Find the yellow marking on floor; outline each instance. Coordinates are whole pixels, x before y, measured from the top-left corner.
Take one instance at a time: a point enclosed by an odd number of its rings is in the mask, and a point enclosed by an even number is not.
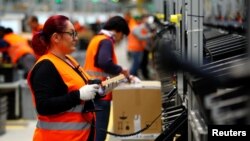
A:
[[[10,125],[6,126],[6,129],[9,130],[9,129],[12,130],[21,130],[27,128],[27,126],[23,126],[15,125],[17,126],[13,125],[9,126]]]

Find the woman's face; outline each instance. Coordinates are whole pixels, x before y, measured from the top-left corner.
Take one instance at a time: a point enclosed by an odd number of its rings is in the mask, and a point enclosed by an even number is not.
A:
[[[69,54],[75,51],[76,49],[76,44],[78,40],[77,33],[74,28],[73,24],[69,21],[67,21],[67,26],[65,30],[64,31],[59,33],[61,36],[59,44],[60,50],[65,54]]]

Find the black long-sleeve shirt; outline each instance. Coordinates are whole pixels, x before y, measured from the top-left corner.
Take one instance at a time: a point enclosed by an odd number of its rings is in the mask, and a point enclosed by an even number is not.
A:
[[[77,105],[80,104],[80,95],[78,90],[74,91],[69,94],[67,92],[67,86],[63,81],[61,77],[53,64],[53,63],[48,60],[43,60],[36,65],[32,71],[32,74],[30,78],[31,85],[33,92],[34,90],[34,95],[35,99],[37,112],[42,115],[49,115],[56,114],[67,111],[68,110]]]
[[[3,48],[9,47],[9,43],[4,40],[0,38],[0,49]]]
[[[115,75],[119,74],[122,70],[122,67],[118,65],[113,63],[112,57],[114,52],[112,50],[112,46],[113,46],[111,41],[107,39],[105,39],[101,41],[99,45],[99,49],[96,56],[95,60],[96,64],[95,65],[100,68],[104,70],[104,72]]]

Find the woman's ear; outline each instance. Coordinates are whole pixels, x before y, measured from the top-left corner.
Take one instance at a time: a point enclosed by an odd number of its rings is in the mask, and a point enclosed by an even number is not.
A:
[[[54,40],[52,41],[56,43],[60,42],[61,37],[60,34],[56,33],[53,33],[51,37],[51,39]]]

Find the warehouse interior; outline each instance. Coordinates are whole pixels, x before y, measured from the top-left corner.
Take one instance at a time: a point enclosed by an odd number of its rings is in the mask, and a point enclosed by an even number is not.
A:
[[[150,77],[146,80],[141,73],[137,76],[142,80],[140,84],[121,84],[113,90],[113,99],[106,141],[133,141],[137,140],[150,141],[209,141],[210,126],[223,125],[249,125],[250,121],[249,74],[249,26],[250,1],[246,0],[90,0],[20,0],[0,0],[0,26],[10,27],[17,33],[31,41],[31,32],[26,21],[30,15],[36,15],[42,24],[50,15],[57,14],[67,15],[72,21],[76,21],[90,29],[98,22],[103,23],[110,17],[117,15],[124,16],[126,10],[137,16],[145,11],[149,15],[150,23],[155,27],[155,33],[152,39],[148,68]],[[4,57],[1,53],[0,60],[0,141],[13,141],[32,140],[33,133],[36,125],[36,112],[33,104],[30,90],[22,70],[7,62],[2,61]],[[118,57],[118,61],[122,66],[130,68],[131,63],[127,51],[127,37],[121,43],[117,44],[116,52]],[[78,44],[78,50],[72,54],[83,66],[87,45],[93,33],[84,34]]]

